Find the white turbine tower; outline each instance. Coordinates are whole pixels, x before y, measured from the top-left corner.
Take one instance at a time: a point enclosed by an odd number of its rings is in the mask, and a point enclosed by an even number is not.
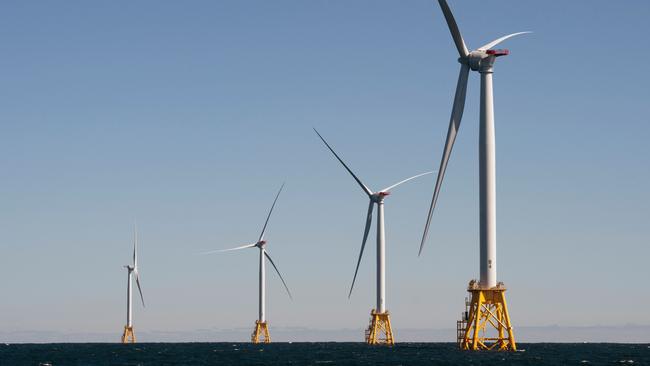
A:
[[[386,311],[385,297],[385,240],[384,217],[384,198],[390,194],[390,189],[394,188],[401,184],[424,175],[434,173],[432,172],[427,172],[413,176],[374,193],[365,185],[361,181],[342,160],[316,129],[313,129],[326,146],[343,166],[352,176],[369,198],[369,203],[366,221],[362,243],[352,283],[348,297],[351,295],[365,247],[372,220],[373,209],[376,203],[377,207],[377,276],[376,280],[377,286],[376,308],[371,311],[371,321],[368,329],[366,332],[366,342],[369,344],[394,344],[394,339],[388,311]],[[383,338],[380,336],[384,334]]]
[[[502,283],[497,283],[496,268],[496,190],[495,167],[495,135],[492,76],[494,63],[497,57],[508,55],[509,50],[491,49],[508,38],[531,32],[520,32],[507,35],[486,44],[473,51],[468,50],[446,0],[438,0],[459,54],[460,71],[447,135],[434,192],[419,251],[421,253],[428,234],[432,216],[439,194],[447,165],[460,124],[464,108],[469,71],[478,71],[481,77],[480,108],[479,156],[480,190],[480,282],[471,281],[468,290],[471,294],[472,300],[466,304],[470,309],[459,323],[459,343],[463,349],[473,349],[494,348],[504,350],[515,350],[516,347],[505,300],[505,288]],[[484,337],[479,337],[479,331],[483,334],[487,324],[492,324],[498,333],[495,341]]]
[[[121,338],[121,343],[136,343],[136,338],[133,330],[132,317],[132,279],[135,278],[141,300],[144,308],[145,305],[141,289],[137,257],[137,229],[134,225],[134,241],[133,260],[133,264],[124,266],[127,270],[128,275],[127,290],[127,319],[123,334]]]
[[[203,254],[233,251],[244,249],[257,247],[259,250],[259,305],[258,318],[256,321],[255,328],[250,339],[254,343],[270,343],[271,340],[268,329],[268,324],[266,320],[265,285],[265,258],[269,261],[280,278],[290,298],[292,299],[291,293],[278,268],[268,253],[266,247],[267,242],[264,238],[268,223],[279,196],[284,186],[284,182],[276,195],[263,227],[261,234],[256,242],[246,245],[228,249],[211,251]],[[263,341],[259,340],[263,336]]]

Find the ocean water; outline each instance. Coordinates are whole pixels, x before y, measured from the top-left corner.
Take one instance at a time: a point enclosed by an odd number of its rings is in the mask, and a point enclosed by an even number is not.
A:
[[[650,344],[558,344],[540,343],[519,345],[522,351],[511,353],[459,351],[453,343],[401,343],[391,347],[371,347],[361,343],[277,343],[265,345],[254,345],[247,343],[144,343],[132,345],[107,344],[0,344],[0,366],[14,366],[48,364],[53,366],[76,365],[157,365],[377,365],[646,365],[650,365]]]

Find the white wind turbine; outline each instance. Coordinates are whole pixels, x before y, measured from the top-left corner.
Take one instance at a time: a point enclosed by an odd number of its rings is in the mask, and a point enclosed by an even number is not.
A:
[[[458,61],[461,65],[449,126],[444,149],[430,207],[419,250],[420,255],[426,241],[434,209],[439,195],[440,189],[460,124],[464,108],[469,71],[478,71],[481,77],[480,96],[479,166],[480,186],[480,280],[478,286],[473,282],[470,283],[473,301],[473,312],[477,307],[474,319],[477,327],[481,318],[481,303],[474,304],[474,300],[479,298],[479,292],[497,288],[496,263],[496,198],[495,157],[495,129],[493,103],[493,66],[497,57],[508,55],[509,50],[491,49],[496,45],[512,37],[531,32],[519,32],[507,35],[490,42],[473,51],[469,51],[462,37],[456,22],[446,0],[438,0],[460,57]],[[500,286],[499,300],[494,297],[494,302],[499,306],[507,310],[503,293],[505,287]],[[483,297],[492,299],[487,293]],[[511,336],[512,347],[515,339]],[[511,331],[508,318],[508,330]],[[505,324],[500,318],[501,325]],[[472,349],[476,349],[475,342]]]
[[[377,204],[377,242],[376,307],[371,314],[371,323],[366,334],[366,341],[370,344],[384,343],[393,344],[394,341],[390,324],[390,318],[385,305],[385,240],[384,217],[384,199],[390,194],[390,190],[408,181],[434,172],[425,172],[403,180],[397,183],[376,192],[371,191],[351,170],[343,161],[317,130],[313,129],[323,142],[355,180],[369,198],[369,203],[366,221],[362,243],[352,283],[348,297],[350,297],[355,283],[359,267],[364,251],[372,220],[373,208]],[[381,339],[380,333],[384,333],[385,338]]]
[[[270,337],[266,320],[266,311],[265,294],[266,290],[265,283],[265,258],[269,261],[280,278],[287,292],[288,296],[292,299],[291,293],[279,270],[267,251],[266,246],[267,242],[264,238],[265,233],[270,218],[279,196],[284,186],[284,182],[276,195],[263,227],[261,234],[256,242],[242,246],[228,249],[211,251],[203,254],[208,254],[240,250],[244,249],[257,247],[259,250],[259,304],[258,319],[256,323],[254,331],[251,337],[252,343],[259,343],[261,335],[264,338],[263,343],[270,343]]]
[[[461,65],[449,126],[438,175],[419,251],[420,255],[427,237],[433,212],[439,195],[440,189],[460,124],[464,108],[469,71],[479,71],[481,78],[479,156],[480,188],[480,285],[488,288],[496,286],[496,191],[495,168],[495,132],[493,102],[493,89],[492,85],[493,65],[497,57],[508,55],[509,50],[491,49],[508,38],[531,32],[519,32],[507,35],[486,44],[473,51],[468,51],[452,13],[446,1],[438,0],[443,12],[455,44],[460,56],[458,61]]]
[[[127,320],[122,337],[122,343],[136,343],[136,338],[134,334],[132,320],[132,280],[135,279],[143,306],[144,307],[145,305],[141,289],[137,257],[137,229],[134,225],[134,241],[133,260],[133,264],[124,266],[127,270],[128,275],[127,290]]]

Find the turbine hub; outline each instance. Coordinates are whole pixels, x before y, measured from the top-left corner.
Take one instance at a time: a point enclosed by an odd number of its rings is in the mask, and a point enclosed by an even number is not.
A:
[[[265,245],[266,245],[267,241],[266,240],[262,240],[257,243],[259,247],[261,247]]]

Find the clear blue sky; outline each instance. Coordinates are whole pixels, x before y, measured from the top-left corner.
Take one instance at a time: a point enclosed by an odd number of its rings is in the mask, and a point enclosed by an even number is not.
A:
[[[374,303],[374,243],[369,244],[352,299],[346,297],[360,245],[367,199],[315,136],[311,126],[318,128],[369,187],[378,188],[439,165],[458,71],[457,55],[439,7],[434,0],[418,1],[326,1],[60,2],[4,1],[0,14],[0,330],[122,332],[126,271],[121,267],[130,260],[133,221],[137,219],[141,235],[141,272],[147,309],[135,308],[135,330],[191,331],[204,328],[252,327],[257,313],[257,252],[252,251],[200,257],[196,253],[255,241],[279,184],[287,182],[268,231],[269,248],[296,297],[290,302],[275,275],[269,274],[268,315],[271,325],[335,329],[364,327]],[[514,325],[590,325],[649,324],[649,207],[650,75],[647,71],[650,3],[646,1],[516,1],[472,2],[449,0],[470,49],[507,33],[529,30],[536,32],[504,42],[512,54],[497,61],[495,79],[497,146],[499,279],[509,287],[508,298]],[[435,177],[431,176],[401,186],[387,199],[388,305],[396,332],[401,328],[451,328],[462,310],[467,281],[478,276],[478,76],[471,76],[464,119],[423,256],[416,255]]]

